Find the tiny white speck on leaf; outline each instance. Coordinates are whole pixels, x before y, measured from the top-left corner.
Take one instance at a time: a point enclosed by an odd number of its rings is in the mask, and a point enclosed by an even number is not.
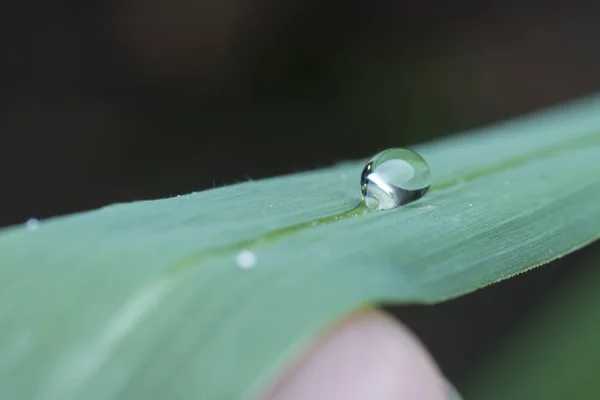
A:
[[[25,224],[27,229],[30,230],[37,230],[39,226],[39,221],[35,218],[29,218],[31,219],[27,220]]]
[[[469,203],[469,207],[472,207],[472,203]]]
[[[246,250],[239,252],[236,257],[237,266],[243,269],[247,269],[251,268],[255,266],[257,261],[255,253],[249,250]]]

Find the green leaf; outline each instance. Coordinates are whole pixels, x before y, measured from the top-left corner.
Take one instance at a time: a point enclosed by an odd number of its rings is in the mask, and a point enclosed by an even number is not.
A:
[[[346,163],[332,168],[229,186],[174,198],[109,206],[102,209],[41,222],[37,230],[15,227],[0,232],[0,398],[73,399],[229,399],[252,398],[325,327],[360,306],[381,302],[432,303],[463,294],[560,257],[600,237],[600,97],[596,97],[473,133],[415,147],[432,166],[433,188],[426,197],[408,206],[384,212],[367,212],[358,205],[361,162]],[[239,268],[236,256],[244,250],[251,250],[257,259],[254,268]]]

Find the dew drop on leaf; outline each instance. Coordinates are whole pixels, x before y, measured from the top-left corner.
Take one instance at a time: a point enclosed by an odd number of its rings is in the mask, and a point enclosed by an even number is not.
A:
[[[247,269],[251,268],[255,266],[257,261],[255,253],[249,250],[245,250],[240,252],[239,252],[236,257],[236,262],[238,266],[239,267],[243,269]]]
[[[39,221],[35,218],[30,218],[30,219],[26,221],[25,225],[27,230],[37,230],[39,226]]]
[[[391,148],[383,151],[373,156],[366,164],[361,175],[361,190],[362,198],[368,208],[380,210],[392,209],[415,201],[423,197],[428,191],[430,187],[430,170],[428,165],[422,157],[412,150],[400,148]]]

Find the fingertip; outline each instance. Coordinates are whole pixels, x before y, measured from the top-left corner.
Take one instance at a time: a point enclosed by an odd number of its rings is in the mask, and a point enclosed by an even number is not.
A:
[[[404,326],[388,315],[380,311],[369,309],[353,314],[325,335],[269,389],[263,400],[298,400],[302,399],[321,400],[341,399],[350,400],[400,400],[404,399],[419,400],[449,400],[446,382],[433,359],[415,336]]]

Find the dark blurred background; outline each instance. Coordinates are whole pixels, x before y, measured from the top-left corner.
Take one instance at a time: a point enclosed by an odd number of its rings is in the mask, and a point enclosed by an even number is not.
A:
[[[362,157],[385,147],[413,144],[507,118],[600,90],[600,2],[579,0],[563,1],[438,0],[414,2],[335,0],[195,0],[47,1],[25,0],[0,6],[0,227],[23,222],[31,217],[42,218],[99,207],[110,203],[173,196],[235,182],[327,166],[343,160]],[[599,252],[596,245],[516,279],[438,306],[394,309],[424,339],[446,372],[459,386],[498,341],[566,281],[582,271],[576,266]]]

